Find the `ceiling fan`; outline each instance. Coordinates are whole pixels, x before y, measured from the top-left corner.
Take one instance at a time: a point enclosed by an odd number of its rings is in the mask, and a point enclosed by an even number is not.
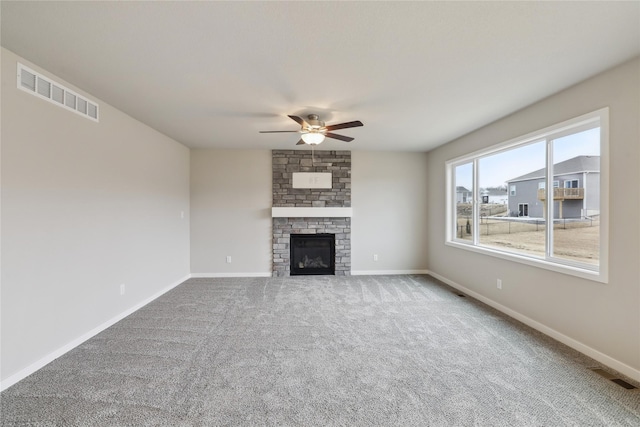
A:
[[[333,130],[364,126],[361,121],[354,121],[326,126],[324,121],[319,120],[319,116],[315,114],[309,114],[305,120],[297,116],[289,115],[288,117],[300,124],[301,129],[294,131],[260,131],[260,133],[291,133],[296,132],[301,134],[301,138],[296,145],[316,145],[322,143],[326,137],[348,142],[353,141],[354,138],[332,133]]]

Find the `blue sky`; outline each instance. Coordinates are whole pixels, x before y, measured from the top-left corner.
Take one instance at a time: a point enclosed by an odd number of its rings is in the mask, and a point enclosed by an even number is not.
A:
[[[545,141],[540,141],[515,149],[481,158],[479,162],[479,187],[491,187],[504,185],[507,180],[526,174],[545,167]],[[600,155],[600,127],[556,139],[553,144],[554,150],[553,156],[555,164],[580,155]],[[472,171],[471,164],[456,167],[456,186],[463,186],[472,190]]]

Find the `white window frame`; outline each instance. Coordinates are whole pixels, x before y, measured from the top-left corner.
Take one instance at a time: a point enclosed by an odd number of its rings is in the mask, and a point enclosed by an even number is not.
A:
[[[603,283],[608,283],[609,247],[608,249],[609,231],[609,172],[609,108],[606,107],[519,137],[449,160],[445,163],[447,188],[446,197],[446,245],[491,256]],[[478,164],[480,158],[543,140],[547,140],[547,164],[553,164],[551,152],[552,140],[561,136],[579,132],[596,126],[600,126],[600,230],[599,265],[595,266],[551,256],[553,227],[546,227],[547,233],[546,255],[542,257],[513,252],[503,249],[480,245],[478,227],[473,227],[472,240],[459,239],[456,235],[456,191],[452,186],[455,181],[455,167],[468,163],[473,163],[473,214],[474,222],[478,217],[477,213],[480,202],[478,183]],[[551,183],[555,188],[557,181],[553,179],[552,169],[548,167],[546,181]],[[548,204],[548,209],[550,212],[553,204]],[[554,218],[548,213],[546,218]]]
[[[580,185],[579,180],[580,179],[572,179],[568,180],[565,180],[564,183],[564,188],[579,188]],[[576,183],[576,187],[571,186],[567,186],[568,182],[569,184],[573,183],[574,182]]]
[[[529,213],[529,203],[518,203],[518,216],[521,217],[527,217],[529,216],[528,211]],[[522,215],[519,214],[522,212]],[[525,213],[526,210],[526,215]]]

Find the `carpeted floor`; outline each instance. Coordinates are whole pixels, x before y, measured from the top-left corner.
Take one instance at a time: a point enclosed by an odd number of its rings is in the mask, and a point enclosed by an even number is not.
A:
[[[320,276],[312,277],[221,279],[192,279],[0,394],[2,426],[216,426],[220,425],[371,426],[640,426],[640,391],[623,388],[588,369],[598,363],[469,298],[465,298],[428,276],[404,276],[346,277]]]

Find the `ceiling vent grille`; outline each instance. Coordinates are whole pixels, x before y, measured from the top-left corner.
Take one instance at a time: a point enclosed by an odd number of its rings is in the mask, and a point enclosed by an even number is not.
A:
[[[99,116],[99,108],[97,104],[61,85],[23,65],[18,62],[17,79],[17,87],[36,96],[92,120],[98,122]]]

